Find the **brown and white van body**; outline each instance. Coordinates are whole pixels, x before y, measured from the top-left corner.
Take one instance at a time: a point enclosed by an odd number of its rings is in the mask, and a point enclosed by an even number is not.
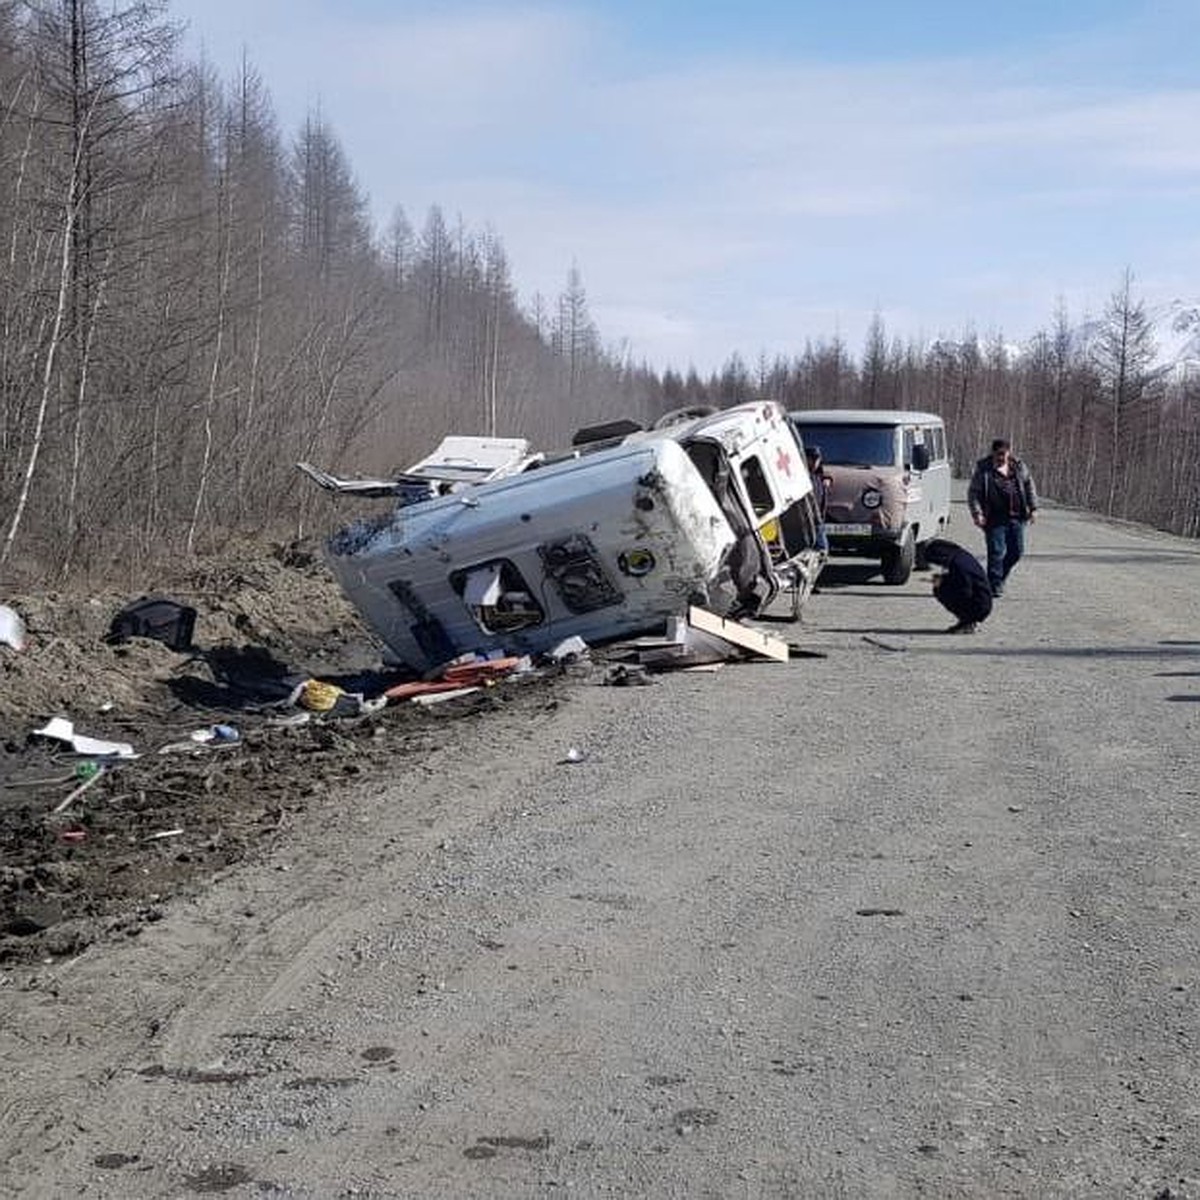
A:
[[[949,523],[951,470],[942,418],[933,413],[897,410],[798,410],[789,414],[805,446],[820,446],[824,469],[832,481],[827,501],[826,528],[831,552],[879,559],[885,583],[904,584],[915,566],[922,565],[922,545],[944,534]]]

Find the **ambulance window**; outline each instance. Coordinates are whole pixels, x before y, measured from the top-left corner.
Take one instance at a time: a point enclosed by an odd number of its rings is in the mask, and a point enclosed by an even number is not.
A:
[[[938,461],[944,460],[946,456],[946,451],[944,429],[942,426],[936,426],[931,429],[933,448],[932,457]]]
[[[490,634],[504,634],[538,626],[545,620],[545,613],[535,594],[513,562],[507,559],[495,559],[467,568],[455,570],[449,576],[450,584],[462,599],[472,617],[483,631]]]
[[[912,461],[912,452],[915,439],[915,429],[912,427],[905,427],[903,431],[903,454],[902,459],[903,463],[906,467],[911,465]]]
[[[815,506],[810,494],[789,506],[780,516],[780,524],[785,558],[793,558],[803,550],[814,545],[816,532],[815,525]]]
[[[757,457],[748,457],[741,466],[741,474],[755,514],[760,516],[774,511],[775,504],[769,484]]]

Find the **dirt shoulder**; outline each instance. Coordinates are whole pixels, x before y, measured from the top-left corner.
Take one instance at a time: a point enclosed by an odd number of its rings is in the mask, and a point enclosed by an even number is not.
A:
[[[453,726],[511,706],[544,704],[553,680],[503,684],[432,710],[405,705],[367,716],[321,718],[294,708],[271,708],[298,679],[317,678],[372,695],[397,676],[382,667],[381,649],[309,546],[289,545],[258,553],[236,550],[160,581],[155,593],[193,607],[197,614],[193,652],[178,653],[157,641],[141,638],[115,645],[106,640],[114,615],[139,596],[120,592],[0,597],[23,617],[29,636],[23,653],[0,646],[0,964],[56,959],[78,953],[98,939],[129,938],[162,917],[165,901],[203,886],[216,873],[259,854],[283,836],[317,796],[386,777],[399,757],[408,761],[447,739]],[[77,734],[129,744],[138,757],[112,764],[89,783],[97,759],[75,754],[67,744],[34,734],[56,715],[70,719]],[[190,741],[219,723],[236,729],[236,743],[215,746]]]

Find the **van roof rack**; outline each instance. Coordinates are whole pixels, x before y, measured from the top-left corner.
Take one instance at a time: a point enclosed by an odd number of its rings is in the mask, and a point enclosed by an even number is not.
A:
[[[644,426],[630,419],[619,419],[596,425],[583,427],[576,431],[571,440],[571,445],[576,447],[601,442],[617,443],[631,434],[644,431]]]

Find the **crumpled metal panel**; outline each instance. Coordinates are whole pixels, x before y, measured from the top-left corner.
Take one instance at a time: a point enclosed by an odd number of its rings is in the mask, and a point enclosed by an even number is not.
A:
[[[653,441],[620,446],[481,485],[464,492],[397,509],[384,521],[359,522],[329,540],[328,559],[344,590],[400,662],[424,671],[466,652],[539,653],[572,635],[594,644],[651,628],[693,602],[726,613],[735,599],[723,578],[723,565],[735,537],[713,496],[680,444],[663,437]],[[524,587],[542,613],[536,624],[504,630],[505,613],[472,608],[453,580],[474,567],[503,560],[515,606]],[[513,625],[522,624],[521,613],[514,607]],[[564,552],[555,560],[555,547],[573,547]],[[584,574],[571,575],[572,564]]]

